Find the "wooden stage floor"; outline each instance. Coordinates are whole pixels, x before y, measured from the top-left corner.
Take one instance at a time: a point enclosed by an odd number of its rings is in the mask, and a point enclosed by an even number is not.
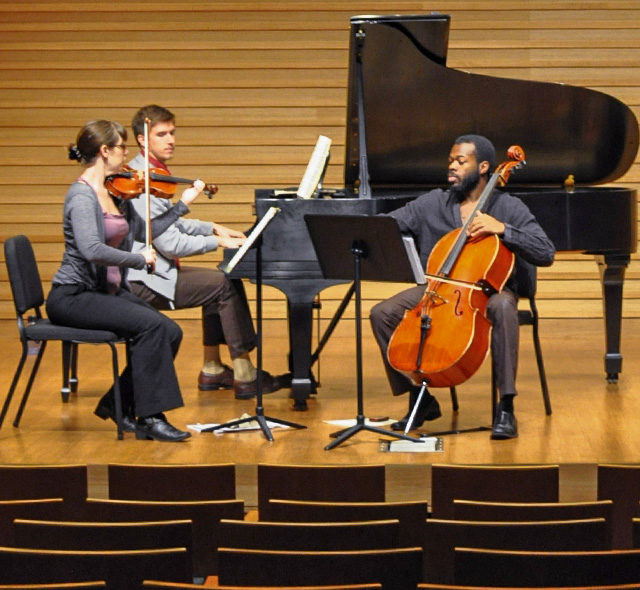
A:
[[[632,463],[640,461],[640,319],[623,321],[623,368],[618,385],[607,384],[604,372],[604,328],[602,320],[541,320],[541,336],[553,411],[552,416],[545,416],[529,328],[522,328],[520,364],[516,410],[520,431],[519,439],[491,442],[488,431],[444,436],[442,452],[380,452],[378,434],[362,431],[330,451],[324,450],[338,427],[325,421],[355,419],[357,414],[356,391],[356,357],[353,321],[343,320],[324,351],[316,374],[322,384],[306,412],[293,412],[288,389],[264,397],[265,415],[305,425],[305,430],[272,429],[274,441],[270,443],[259,430],[218,435],[197,433],[186,443],[172,444],[136,440],[132,433],[117,441],[114,424],[97,419],[92,411],[109,383],[110,365],[108,347],[81,346],[78,393],[65,405],[60,400],[60,346],[54,343],[47,350],[19,429],[11,426],[26,379],[22,380],[0,434],[0,464],[89,464],[91,495],[104,496],[104,466],[109,462],[152,464],[209,463],[234,462],[238,467],[238,494],[250,507],[255,501],[255,466],[259,463],[302,464],[387,464],[387,499],[428,499],[431,463],[478,464],[515,464],[552,463],[561,465],[561,500],[593,499],[597,463]],[[231,391],[198,392],[197,377],[201,363],[200,329],[198,321],[181,321],[185,336],[176,362],[186,407],[170,412],[170,421],[179,427],[197,423],[219,423],[255,412],[255,401],[236,401]],[[427,425],[431,432],[490,424],[490,381],[487,361],[481,370],[458,390],[460,411],[453,415],[447,389],[434,390],[443,410],[443,417]],[[363,324],[364,412],[366,417],[387,416],[398,419],[407,411],[407,397],[391,397],[375,343],[367,323]],[[264,368],[273,373],[286,372],[288,347],[285,321],[264,322]],[[12,320],[0,322],[0,342],[5,352],[0,359],[0,388],[2,403],[19,357],[17,330]],[[25,370],[31,368],[31,356]]]

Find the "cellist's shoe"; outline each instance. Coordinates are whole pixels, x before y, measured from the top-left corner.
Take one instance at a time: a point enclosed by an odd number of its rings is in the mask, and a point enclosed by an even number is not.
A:
[[[503,440],[515,438],[518,436],[517,421],[513,412],[502,409],[502,404],[499,404],[496,412],[496,416],[492,427],[491,440]]]
[[[411,430],[421,427],[425,421],[429,421],[437,419],[442,416],[439,404],[436,398],[427,392],[425,392],[423,399],[417,411],[412,424]],[[404,431],[406,427],[412,412],[412,408],[410,408],[406,416],[401,420],[391,424],[391,429],[395,431]]]

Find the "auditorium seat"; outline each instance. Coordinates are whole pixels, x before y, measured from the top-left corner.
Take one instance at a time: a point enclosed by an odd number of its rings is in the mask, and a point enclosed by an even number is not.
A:
[[[150,465],[112,464],[107,465],[109,493],[109,498],[124,500],[181,501],[225,500],[236,499],[235,478],[235,465],[231,463],[225,464]]]
[[[130,501],[89,498],[86,503],[85,519],[90,520],[119,522],[124,521],[148,521],[188,519],[192,521],[193,559],[194,576],[204,578],[217,573],[217,551],[220,521],[223,519],[242,520],[244,515],[244,502],[240,500],[231,500],[175,502]]]
[[[306,585],[293,587],[289,586],[285,587],[280,585],[276,587],[270,586],[225,586],[215,585],[216,590],[382,590],[381,584],[357,584],[355,585],[348,585],[312,586]],[[181,590],[190,589],[194,590],[204,588],[200,585],[173,583],[158,581],[145,581],[142,586],[143,590],[148,588],[158,590]]]
[[[454,515],[453,500],[458,499],[513,502],[559,502],[559,465],[446,465],[434,464],[432,468],[431,478],[432,504],[432,517],[443,519],[452,519]]]
[[[258,464],[258,513],[265,509],[269,499],[279,499],[332,502],[385,502],[385,465],[288,465]]]
[[[428,506],[426,501],[388,502],[315,502],[269,499],[265,513],[265,520],[272,521],[307,522],[340,522],[382,520],[397,519],[399,523],[399,547],[410,547],[421,546],[424,538],[424,524],[428,516]]]
[[[315,585],[380,583],[383,590],[413,590],[421,579],[422,550],[418,548],[408,548],[368,551],[311,551],[307,552],[234,549],[220,547],[218,552],[219,558],[218,581],[220,585],[235,586],[249,585],[258,586],[302,586],[306,584]]]
[[[554,521],[506,522],[472,521],[427,519],[423,546],[424,554],[424,568],[423,581],[435,583],[454,583],[455,547],[464,547],[512,550],[549,551],[600,550],[607,548],[606,521],[602,519]]]
[[[88,478],[86,465],[0,465],[0,500],[17,500],[63,498],[65,509],[70,516],[83,508],[88,488]]]
[[[219,547],[292,551],[344,551],[398,548],[399,521],[395,520],[359,522],[325,522],[315,523],[293,522],[258,522],[231,520],[222,520],[220,524]]]
[[[0,585],[0,590],[93,590],[106,589],[107,587],[105,582],[101,581],[97,581],[93,582],[68,583],[60,584],[30,584],[8,585]]]
[[[490,586],[520,588],[585,586],[590,587],[620,584],[640,584],[640,550],[575,551],[565,552],[523,551],[513,551],[467,548],[457,547],[455,551],[455,583],[472,586]]]
[[[613,549],[627,549],[632,547],[632,518],[640,516],[639,504],[640,500],[640,465],[634,464],[627,465],[601,464],[597,466],[597,500],[613,500],[612,520],[613,540]]]
[[[16,518],[39,519],[63,519],[67,514],[62,498],[46,498],[42,499],[12,500],[0,500],[0,546],[14,546],[14,535],[13,522]]]
[[[577,520],[597,518],[605,518],[607,526],[608,549],[612,548],[612,529],[611,525],[613,505],[611,500],[579,502],[531,503],[488,502],[468,500],[454,500],[454,519],[459,520],[494,521],[542,521],[565,520]]]
[[[83,582],[89,580],[105,580],[107,590],[139,590],[144,579],[157,578],[186,583],[192,581],[191,563],[187,550],[183,548],[125,551],[67,551],[0,547],[0,584]]]

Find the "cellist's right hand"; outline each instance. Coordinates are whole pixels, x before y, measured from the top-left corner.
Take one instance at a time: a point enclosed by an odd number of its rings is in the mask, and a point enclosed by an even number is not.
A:
[[[155,270],[156,258],[156,251],[152,248],[148,248],[141,252],[145,260],[145,266],[149,274]]]

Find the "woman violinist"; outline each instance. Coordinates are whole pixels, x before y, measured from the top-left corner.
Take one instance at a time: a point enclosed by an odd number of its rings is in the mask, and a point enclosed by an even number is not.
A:
[[[495,166],[495,148],[487,138],[476,135],[465,135],[456,139],[450,153],[448,171],[449,190],[436,189],[425,194],[389,214],[398,220],[400,231],[414,235],[424,268],[433,248],[441,238],[454,229],[462,227],[473,212]],[[517,395],[516,380],[519,334],[517,310],[517,277],[514,273],[508,278],[505,288],[489,297],[486,313],[493,326],[491,344],[500,399],[494,419],[491,437],[496,440],[517,437],[517,422],[514,414],[513,399]],[[467,233],[470,239],[497,234],[503,244],[519,258],[535,266],[550,266],[555,254],[554,246],[524,203],[506,192],[494,191],[489,198],[483,212],[477,212],[468,226]],[[391,425],[394,430],[404,430],[418,397],[420,386],[414,383],[404,374],[394,369],[387,355],[388,345],[397,327],[402,321],[406,311],[414,309],[425,295],[425,286],[418,286],[404,291],[376,305],[371,311],[370,318],[374,334],[380,347],[392,392],[397,396],[409,390],[409,412],[405,418]],[[416,411],[412,427],[420,427],[425,420],[433,420],[441,416],[438,400],[427,392]]]
[[[127,268],[153,268],[156,254],[151,250],[133,254],[131,248],[134,238],[145,241],[146,223],[135,211],[130,200],[112,198],[105,187],[105,179],[121,170],[127,153],[125,129],[118,123],[105,120],[89,121],[80,131],[75,144],[69,147],[69,158],[80,162],[85,169],[67,191],[63,213],[63,227],[65,250],[61,266],[54,276],[46,307],[48,315],[54,322],[74,327],[109,330],[130,341],[130,360],[121,377],[124,431],[135,431],[136,438],[166,441],[181,441],[190,437],[189,433],[175,428],[165,419],[164,412],[182,406],[183,402],[173,362],[182,338],[182,331],[176,323],[130,293],[127,281]],[[162,216],[153,220],[152,231],[159,235],[178,218],[188,212],[188,206],[205,186],[199,181],[184,191],[181,199]],[[100,401],[95,412],[98,417],[116,419],[112,389]]]

